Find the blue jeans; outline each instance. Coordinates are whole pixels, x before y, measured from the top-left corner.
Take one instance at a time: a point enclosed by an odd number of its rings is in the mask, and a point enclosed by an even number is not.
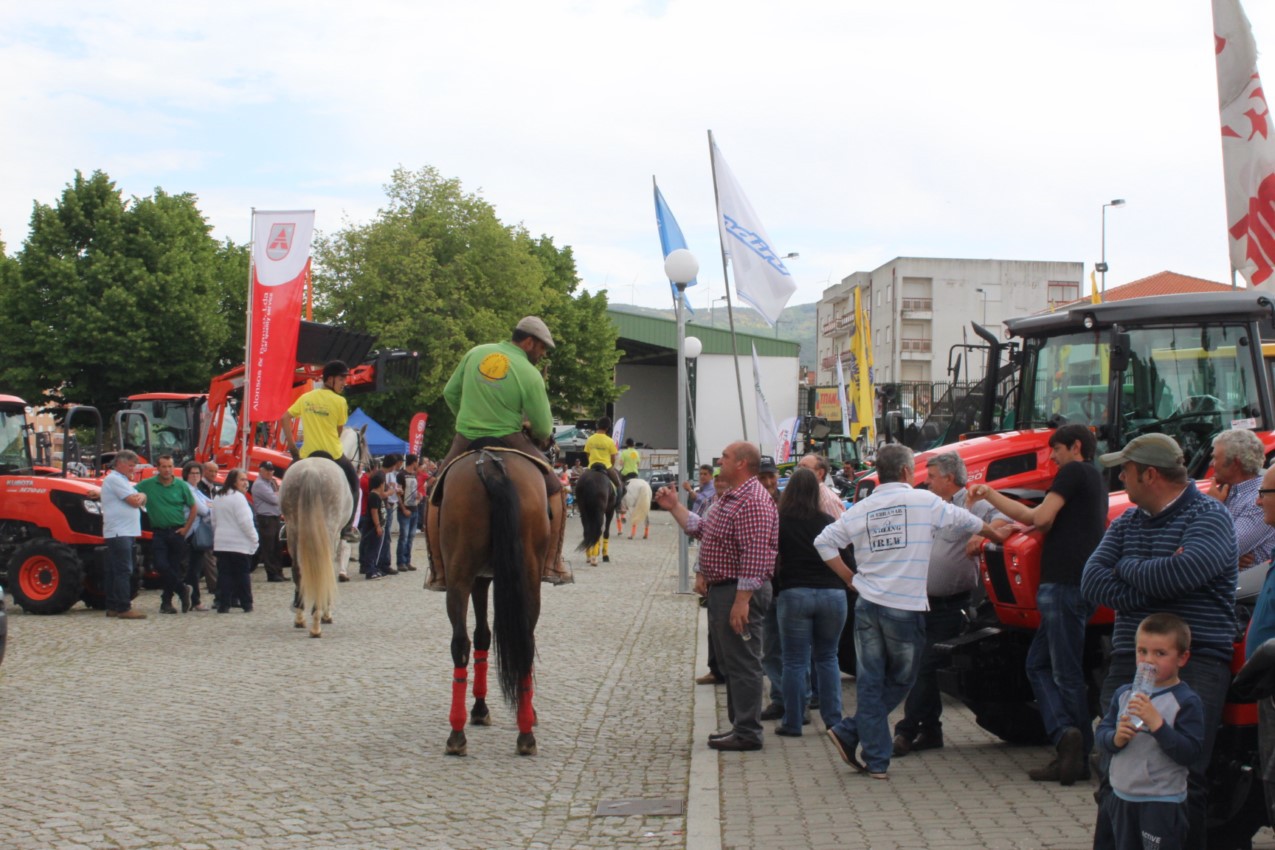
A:
[[[418,511],[413,507],[407,515],[399,514],[399,536],[396,555],[396,565],[401,568],[411,563],[411,550],[417,526]]]
[[[840,635],[847,617],[848,606],[845,593],[842,589],[794,587],[784,589],[776,598],[777,617],[782,639],[784,730],[796,734],[801,733],[812,653],[820,713],[829,729],[842,719],[840,673],[837,660]]]
[[[106,557],[106,573],[104,585],[107,609],[116,612],[128,611],[131,607],[132,588],[131,583],[134,566],[134,537],[113,537],[105,539]]]
[[[1041,623],[1029,648],[1026,661],[1026,671],[1047,733],[1054,744],[1058,743],[1067,728],[1074,727],[1081,731],[1084,741],[1084,753],[1093,749],[1093,726],[1089,708],[1083,661],[1086,623],[1093,611],[1093,605],[1082,598],[1079,586],[1051,583],[1040,585],[1037,594],[1037,605],[1041,618]]]
[[[895,609],[873,603],[860,596],[855,605],[855,626],[857,707],[855,715],[845,718],[832,729],[850,753],[861,743],[865,762],[870,772],[885,773],[893,750],[888,715],[904,698],[914,683],[925,644],[924,612]]]

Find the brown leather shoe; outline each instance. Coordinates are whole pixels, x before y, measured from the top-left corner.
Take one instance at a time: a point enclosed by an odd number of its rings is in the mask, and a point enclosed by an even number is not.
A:
[[[130,609],[126,611],[116,613],[115,618],[123,620],[137,620],[146,619],[147,615],[144,613],[135,609]]]
[[[697,677],[694,681],[698,685],[712,685],[723,684],[725,680],[717,676],[710,672],[702,676]]]

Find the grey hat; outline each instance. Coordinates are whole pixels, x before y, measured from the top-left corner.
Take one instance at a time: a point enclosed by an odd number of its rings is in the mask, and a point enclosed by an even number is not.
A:
[[[533,316],[527,316],[520,320],[514,330],[525,333],[541,341],[551,349],[556,347],[551,335],[546,325],[539,317]]]
[[[259,471],[264,470],[274,471],[275,467],[271,461],[266,460],[261,463],[258,467]]]
[[[1162,433],[1152,433],[1139,436],[1127,443],[1121,451],[1103,454],[1099,457],[1099,464],[1104,467],[1114,467],[1130,461],[1154,467],[1171,468],[1185,465],[1183,453],[1177,442],[1171,437]]]

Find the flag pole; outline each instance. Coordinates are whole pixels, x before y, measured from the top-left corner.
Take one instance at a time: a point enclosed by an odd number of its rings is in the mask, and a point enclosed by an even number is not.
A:
[[[745,409],[742,390],[742,383],[736,334],[735,330],[725,248],[721,232],[722,214],[717,181],[715,162],[715,147],[712,131],[708,130],[708,138],[710,149],[710,161],[713,178],[714,193],[717,216],[718,231],[726,299],[734,365],[737,382],[737,392],[740,409],[742,433],[742,440],[748,441]]]
[[[256,375],[252,367],[250,346],[251,346],[253,318],[253,299],[255,224],[256,210],[253,206],[251,216],[249,250],[249,261],[247,289],[245,352],[245,372],[239,413],[241,421],[242,434],[241,441],[241,468],[246,471],[248,467],[249,435],[250,425],[247,417],[249,388],[249,375]]]

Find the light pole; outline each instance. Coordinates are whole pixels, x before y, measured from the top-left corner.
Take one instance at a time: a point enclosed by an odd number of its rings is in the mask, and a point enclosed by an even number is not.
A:
[[[677,362],[677,399],[678,470],[675,490],[680,500],[682,491],[682,482],[687,480],[687,400],[686,396],[687,382],[684,299],[685,290],[690,281],[694,280],[699,270],[698,261],[689,250],[682,248],[670,252],[665,260],[666,275],[677,289],[678,295],[676,302],[677,337],[675,358]],[[691,593],[691,588],[687,539],[684,533],[678,533],[679,553],[678,593]]]
[[[1114,199],[1109,202],[1102,204],[1102,222],[1101,245],[1101,261],[1096,267],[1102,276],[1101,290],[1105,297],[1105,275],[1108,269],[1108,266],[1105,260],[1105,250],[1106,208],[1111,207],[1122,206],[1126,203],[1125,199]]]
[[[987,323],[986,313],[987,315],[987,293],[984,288],[976,288],[976,292],[981,294],[982,306],[982,322],[985,327]]]

